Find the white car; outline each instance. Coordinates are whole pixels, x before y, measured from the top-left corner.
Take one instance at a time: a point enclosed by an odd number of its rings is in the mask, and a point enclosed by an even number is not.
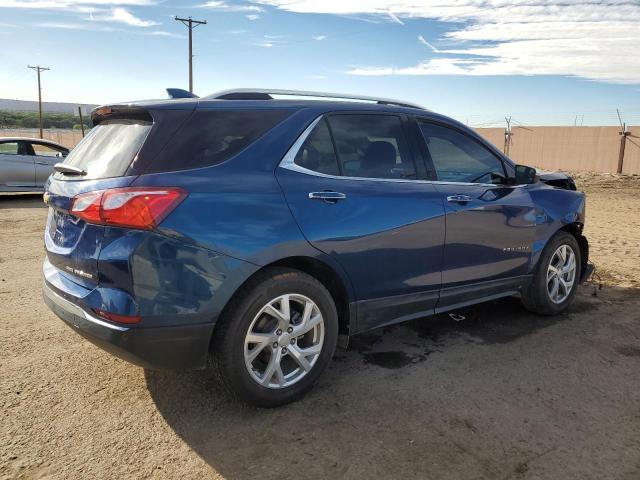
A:
[[[17,192],[42,191],[47,178],[53,173],[55,164],[63,161],[63,159],[69,152],[68,148],[51,141],[31,138],[11,137],[0,137],[0,192]]]

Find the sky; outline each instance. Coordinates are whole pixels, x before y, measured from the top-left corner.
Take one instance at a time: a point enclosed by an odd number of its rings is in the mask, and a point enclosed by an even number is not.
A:
[[[43,101],[102,103],[166,97],[166,87],[188,88],[187,27],[174,20],[174,15],[208,21],[194,30],[194,91],[204,96],[223,89],[246,87],[327,91],[395,98],[419,104],[476,127],[505,125],[505,116],[510,116],[514,125],[618,125],[618,108],[624,123],[640,125],[640,0],[371,0],[182,0],[0,0],[0,98],[31,100],[37,99],[36,75],[26,64],[50,67],[42,73]]]

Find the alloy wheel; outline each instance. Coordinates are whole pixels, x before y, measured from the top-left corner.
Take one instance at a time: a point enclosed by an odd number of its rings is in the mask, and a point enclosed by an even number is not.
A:
[[[289,387],[303,378],[310,372],[322,352],[325,331],[323,317],[316,303],[307,297],[299,294],[290,293],[276,297],[263,306],[254,318],[248,329],[244,343],[244,355],[245,365],[252,379],[262,386],[274,389]]]
[[[547,292],[550,300],[555,304],[559,304],[565,301],[571,293],[575,282],[576,266],[576,259],[574,251],[569,245],[563,244],[557,248],[551,258],[547,271]]]

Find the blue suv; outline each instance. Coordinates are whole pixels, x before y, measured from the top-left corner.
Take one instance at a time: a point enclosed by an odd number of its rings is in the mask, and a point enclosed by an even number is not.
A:
[[[308,391],[329,363],[338,343],[345,343],[348,337],[371,329],[508,296],[520,297],[526,309],[545,315],[560,314],[572,304],[578,284],[588,275],[588,244],[583,234],[585,199],[569,177],[556,174],[541,178],[533,168],[517,165],[472,130],[454,120],[410,104],[384,99],[303,92],[317,100],[290,96],[300,92],[236,90],[201,98],[186,98],[102,106],[92,113],[92,132],[59,164],[46,186],[45,201],[50,208],[45,234],[44,299],[50,309],[82,336],[115,355],[146,368],[204,368],[211,363],[234,395],[257,406],[275,406],[293,401]]]

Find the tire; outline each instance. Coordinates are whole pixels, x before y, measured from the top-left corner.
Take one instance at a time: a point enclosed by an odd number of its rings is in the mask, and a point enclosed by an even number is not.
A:
[[[335,351],[338,334],[338,318],[335,304],[330,293],[318,280],[302,272],[287,268],[270,268],[258,274],[239,290],[226,308],[219,320],[213,337],[211,355],[214,367],[231,394],[247,403],[260,407],[275,407],[295,401],[307,393],[330,362]],[[285,304],[291,312],[287,323]],[[309,331],[304,330],[310,325],[314,325]]]
[[[535,270],[534,277],[522,296],[522,302],[526,309],[542,315],[556,315],[562,313],[573,303],[578,286],[581,273],[581,252],[575,237],[566,231],[558,231],[550,240],[542,252]],[[561,248],[565,249],[565,258],[569,257],[569,250],[573,255],[575,264],[572,276],[573,280],[567,295],[564,285],[568,284],[567,279],[572,277],[563,272],[567,269],[567,263],[562,264],[560,269],[550,272],[550,266],[551,262],[557,267],[563,261],[560,253],[556,254]],[[558,282],[557,297],[553,295],[556,278]]]

